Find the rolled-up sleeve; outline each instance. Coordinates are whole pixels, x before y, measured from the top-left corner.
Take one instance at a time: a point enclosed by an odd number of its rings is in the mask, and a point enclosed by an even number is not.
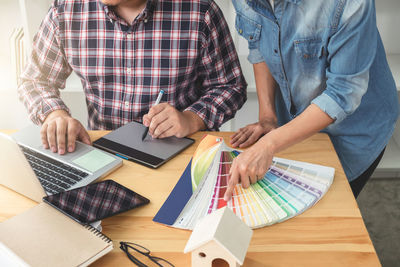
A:
[[[265,60],[262,54],[258,48],[252,48],[254,49],[249,49],[249,54],[247,58],[250,63],[252,64],[261,63],[259,62],[264,62]]]
[[[362,97],[366,93],[369,82],[369,70],[375,58],[376,53],[378,33],[376,26],[376,17],[374,5],[372,0],[365,1],[347,1],[343,9],[342,15],[337,24],[337,29],[331,37],[327,47],[328,57],[328,66],[326,70],[327,84],[326,90],[312,101],[316,105],[333,119],[335,124],[339,123],[357,109],[361,102]]]
[[[59,89],[65,88],[65,81],[72,71],[66,59],[58,38],[57,8],[53,6],[49,11],[42,23],[34,39],[32,52],[27,65],[20,79],[18,89],[19,100],[24,104],[28,111],[30,119],[36,124],[41,124],[52,111],[61,109],[70,112],[68,108],[61,99]]]
[[[202,82],[200,90],[199,99],[184,110],[189,110],[197,114],[204,122],[208,129],[213,130],[217,130],[225,122],[233,117],[238,109],[240,109],[246,100],[246,91],[247,85],[243,76],[238,58],[228,26],[220,10],[215,3],[211,1],[209,10],[205,14],[204,26],[202,32],[201,62],[198,67],[198,72],[199,78]]]

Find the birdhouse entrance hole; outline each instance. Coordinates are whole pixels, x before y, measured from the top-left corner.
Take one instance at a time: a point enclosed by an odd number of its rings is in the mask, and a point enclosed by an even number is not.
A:
[[[212,267],[228,267],[230,266],[228,262],[223,259],[219,258],[215,259],[212,262]]]
[[[206,255],[204,252],[200,252],[199,255],[202,259],[203,258],[207,256]]]

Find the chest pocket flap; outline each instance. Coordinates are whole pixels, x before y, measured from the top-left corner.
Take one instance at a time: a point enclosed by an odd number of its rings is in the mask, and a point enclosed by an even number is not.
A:
[[[323,47],[321,39],[317,38],[308,38],[304,39],[299,39],[294,41],[295,50],[298,55],[304,60],[307,61],[309,60],[321,58],[324,54],[324,47]]]
[[[244,16],[239,13],[237,13],[236,17],[235,26],[238,33],[247,40],[249,45],[249,49],[256,48],[258,47],[257,42],[258,42],[260,38],[261,30],[262,26],[256,22]]]

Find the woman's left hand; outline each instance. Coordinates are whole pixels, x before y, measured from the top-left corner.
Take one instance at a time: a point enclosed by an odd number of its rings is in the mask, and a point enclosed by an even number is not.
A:
[[[225,201],[229,201],[231,199],[232,193],[236,184],[241,183],[244,188],[248,188],[251,184],[255,183],[259,180],[263,179],[264,176],[272,162],[273,155],[273,151],[272,146],[268,141],[267,136],[265,136],[258,141],[258,142],[234,159],[230,170],[229,177],[230,177],[227,190],[224,196]]]
[[[250,124],[244,127],[239,129],[231,138],[231,143],[232,147],[238,147],[242,148],[247,147],[255,143],[260,138],[264,135],[273,130],[277,128],[277,124],[275,119],[266,118],[260,119],[260,121],[256,123]]]

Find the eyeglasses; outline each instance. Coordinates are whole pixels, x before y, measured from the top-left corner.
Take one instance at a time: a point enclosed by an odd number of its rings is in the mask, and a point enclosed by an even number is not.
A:
[[[140,267],[149,267],[138,259],[134,256],[133,257],[132,253],[128,250],[131,249],[147,257],[148,258],[158,266],[163,267],[174,267],[174,265],[166,260],[165,259],[150,255],[151,251],[146,248],[142,246],[135,243],[127,242],[120,242],[120,249],[125,252],[125,253],[131,261],[135,264]]]

